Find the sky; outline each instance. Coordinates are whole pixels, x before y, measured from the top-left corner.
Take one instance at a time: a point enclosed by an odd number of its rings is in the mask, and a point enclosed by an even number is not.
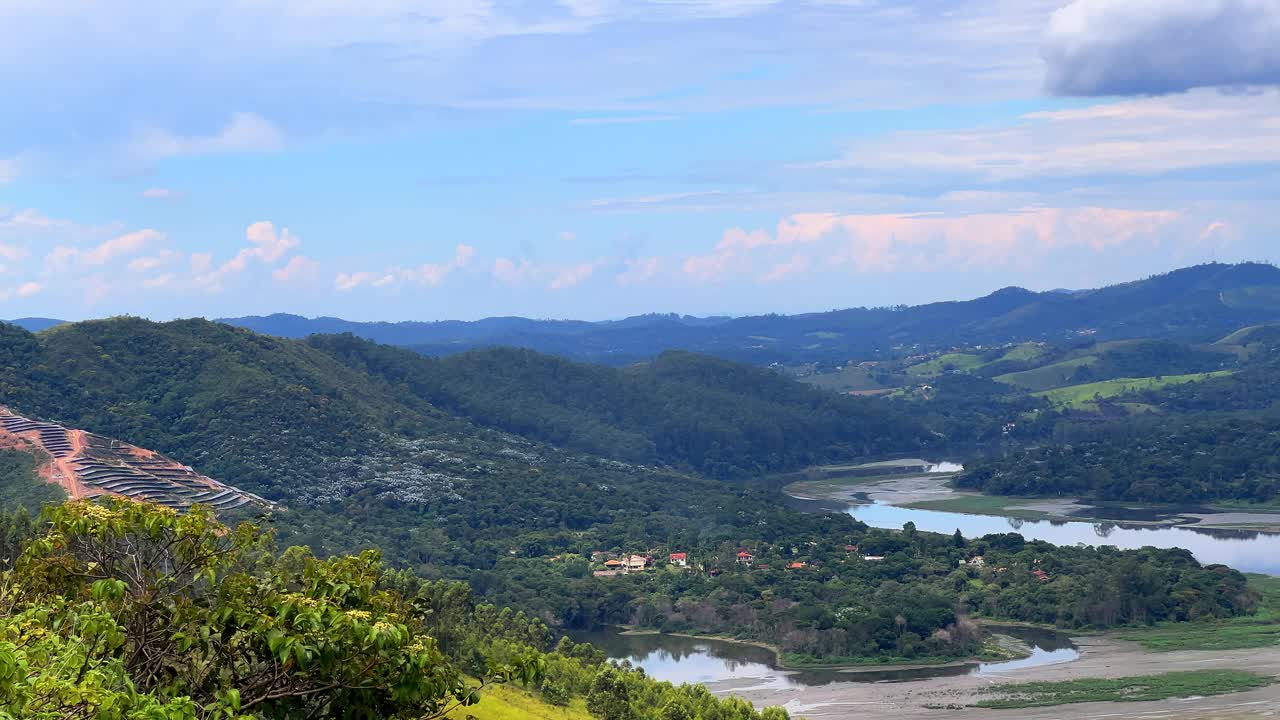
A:
[[[0,0],[0,317],[220,317],[281,312],[372,320],[471,319],[493,315],[601,319],[655,312],[710,314],[789,313],[974,298],[1011,284],[1036,289],[1095,287],[1209,261],[1280,260],[1280,3],[1275,0],[283,0]]]

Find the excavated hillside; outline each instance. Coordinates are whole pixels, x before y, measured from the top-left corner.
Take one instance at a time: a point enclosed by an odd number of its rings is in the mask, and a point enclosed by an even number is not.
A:
[[[61,486],[71,498],[90,498],[106,495],[122,496],[166,506],[182,511],[195,504],[207,505],[217,510],[228,510],[248,505],[268,506],[269,502],[258,496],[224,484],[198,473],[192,468],[157,453],[119,441],[52,423],[29,419],[0,406],[0,447],[17,449],[33,453],[42,460],[38,470],[42,478]]]

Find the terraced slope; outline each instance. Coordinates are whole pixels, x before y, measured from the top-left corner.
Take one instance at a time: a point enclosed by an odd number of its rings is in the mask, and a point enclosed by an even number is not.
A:
[[[255,495],[224,484],[198,473],[193,469],[167,457],[120,441],[51,423],[26,418],[0,407],[0,445],[32,452],[44,460],[37,472],[47,480],[59,484],[72,498],[89,498],[105,495],[118,495],[151,502],[182,511],[195,504],[208,505],[218,510],[227,510],[252,504],[266,506],[268,502]]]

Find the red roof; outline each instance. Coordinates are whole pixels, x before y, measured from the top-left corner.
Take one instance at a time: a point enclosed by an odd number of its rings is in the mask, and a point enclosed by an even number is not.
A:
[[[789,569],[801,569],[806,567],[806,563],[802,562],[792,562],[786,567]]]
[[[683,552],[677,553],[670,553],[670,560],[683,560],[687,559],[687,554]]]
[[[749,558],[754,556],[746,550],[738,552],[737,557],[740,558]]]

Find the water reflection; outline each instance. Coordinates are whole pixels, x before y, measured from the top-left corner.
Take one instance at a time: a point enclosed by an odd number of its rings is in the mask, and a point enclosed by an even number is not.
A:
[[[844,507],[847,513],[873,527],[900,528],[907,522],[913,522],[919,530],[950,534],[958,528],[964,536],[969,538],[998,533],[1017,532],[1029,539],[1043,540],[1061,545],[1111,545],[1125,550],[1147,546],[1188,549],[1201,562],[1207,564],[1224,564],[1243,571],[1280,575],[1280,534],[1238,530],[1202,528],[1184,525],[1159,527],[1127,525],[1115,522],[1041,521],[904,508],[878,502]],[[830,502],[802,509],[827,510]]]
[[[837,682],[904,682],[968,674],[988,675],[1075,660],[1079,655],[1067,636],[1050,630],[1016,627],[995,627],[992,631],[1017,638],[1031,648],[1030,656],[1020,660],[986,663],[965,663],[947,666],[875,671],[819,670],[791,671],[778,669],[772,651],[764,648],[727,642],[657,634],[635,635],[623,634],[615,630],[571,633],[571,637],[577,642],[589,642],[615,660],[624,660],[658,680],[680,683],[698,683],[705,684],[734,681],[736,690],[781,689],[825,685]]]

